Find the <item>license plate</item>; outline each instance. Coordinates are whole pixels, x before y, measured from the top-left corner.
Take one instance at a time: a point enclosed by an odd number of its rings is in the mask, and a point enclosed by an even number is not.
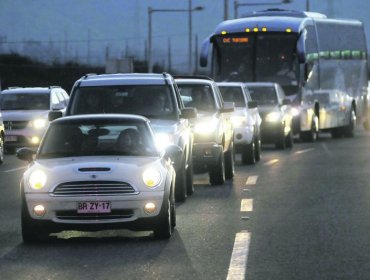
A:
[[[16,142],[17,140],[17,136],[13,136],[9,135],[7,136],[6,134],[5,138],[5,142]]]
[[[85,214],[88,213],[110,213],[111,211],[111,203],[109,202],[100,201],[96,202],[78,202],[77,209],[77,213]]]

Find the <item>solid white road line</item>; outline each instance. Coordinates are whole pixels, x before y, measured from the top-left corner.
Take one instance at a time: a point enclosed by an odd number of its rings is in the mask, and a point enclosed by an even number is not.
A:
[[[307,149],[300,150],[296,152],[294,153],[296,154],[301,154],[309,152],[314,150],[314,148],[309,148]]]
[[[244,280],[245,278],[249,248],[251,235],[248,231],[243,231],[236,234],[233,250],[228,271],[227,280]]]
[[[275,164],[280,161],[278,159],[274,159],[269,161],[268,161],[263,164],[265,166],[267,166]]]
[[[249,176],[246,182],[246,185],[255,185],[257,181],[258,177],[259,176]]]
[[[241,206],[240,211],[243,212],[249,212],[253,211],[253,199],[242,199],[241,202]]]
[[[28,168],[26,167],[28,166],[25,166],[21,167],[8,170],[2,171],[6,173],[11,172],[18,171],[24,169]]]

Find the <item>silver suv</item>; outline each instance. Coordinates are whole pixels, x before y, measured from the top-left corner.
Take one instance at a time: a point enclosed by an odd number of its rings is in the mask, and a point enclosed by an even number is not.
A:
[[[5,148],[9,153],[14,153],[15,149],[21,147],[38,147],[41,139],[49,124],[48,119],[48,112],[51,110],[61,110],[65,109],[68,103],[69,97],[65,90],[58,86],[52,86],[48,87],[14,87],[3,90],[0,95],[0,110],[1,110],[5,127]]]
[[[234,110],[234,104],[231,102],[224,102],[218,87],[216,83],[210,78],[203,76],[187,76],[182,77],[176,77],[176,82],[180,88],[181,96],[186,106],[195,107],[198,112],[198,117],[192,120],[194,135],[193,156],[195,171],[198,172],[208,171],[211,185],[220,185],[224,183],[225,179],[229,179],[233,178],[234,172],[234,151],[233,128],[231,120],[231,114]]]
[[[158,148],[164,150],[165,147],[171,144],[179,145],[183,152],[180,157],[175,160],[176,180],[175,196],[177,201],[184,201],[188,195],[192,194],[194,190],[193,183],[193,171],[192,156],[193,136],[188,119],[196,116],[196,110],[193,108],[185,108],[176,85],[172,76],[166,73],[161,74],[106,74],[100,75],[90,74],[81,78],[75,83],[71,93],[71,99],[66,111],[66,115],[92,114],[93,113],[108,113],[131,114],[142,115],[148,118],[155,133]],[[61,116],[61,114],[53,113],[48,116],[50,120]]]
[[[5,137],[4,126],[1,111],[0,112],[0,164],[2,164],[4,160],[4,141]]]

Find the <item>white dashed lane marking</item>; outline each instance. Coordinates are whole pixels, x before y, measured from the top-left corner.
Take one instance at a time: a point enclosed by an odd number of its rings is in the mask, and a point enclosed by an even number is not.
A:
[[[314,148],[310,148],[301,150],[295,152],[295,154],[301,154],[309,152],[314,150]]]
[[[249,250],[250,241],[251,235],[248,231],[243,231],[236,234],[233,250],[228,271],[227,280],[244,280],[246,272],[247,266],[247,261]]]
[[[249,212],[253,211],[253,199],[242,199],[241,202],[241,206],[240,211],[243,212]]]
[[[249,176],[246,182],[246,185],[255,185],[257,181],[258,177],[259,176]]]
[[[268,161],[263,164],[265,166],[269,166],[277,163],[278,162],[280,161],[278,159],[274,159],[269,161]]]

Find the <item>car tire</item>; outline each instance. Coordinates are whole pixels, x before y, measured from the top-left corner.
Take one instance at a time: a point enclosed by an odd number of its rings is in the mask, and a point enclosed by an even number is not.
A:
[[[224,184],[225,180],[225,171],[224,160],[224,156],[223,152],[221,152],[217,164],[209,166],[209,174],[210,184],[213,185],[220,185]]]
[[[187,195],[192,195],[194,192],[193,175],[194,173],[193,168],[192,159],[190,159],[190,162],[186,171],[186,179]]]
[[[25,243],[30,243],[41,242],[47,240],[48,237],[50,232],[47,229],[47,227],[43,226],[40,221],[32,219],[29,214],[24,195],[22,195],[21,208],[21,229],[23,241]]]
[[[312,142],[316,141],[319,137],[319,134],[316,126],[316,122],[318,122],[316,115],[312,120],[311,123],[311,130],[303,132],[300,133],[300,139],[303,141],[308,142]]]
[[[242,148],[242,152],[241,156],[242,160],[242,164],[247,164],[251,165],[255,163],[256,158],[255,153],[256,155],[256,150],[255,141],[252,141],[250,144],[246,145]]]
[[[343,127],[343,133],[344,137],[351,138],[355,136],[355,131],[356,119],[356,115],[354,110],[352,107],[350,115],[349,124],[347,126]]]
[[[286,147],[288,148],[292,148],[293,146],[293,135],[291,130],[288,135],[286,137]]]
[[[254,140],[255,146],[255,162],[260,161],[261,157],[261,141],[259,136],[257,137],[255,137],[255,142]]]
[[[157,224],[153,231],[154,237],[154,238],[159,239],[169,239],[172,235],[174,228],[175,221],[173,221],[175,215],[175,203],[171,201],[169,196],[164,202],[161,209],[160,213],[158,217]]]
[[[187,196],[187,184],[186,179],[187,179],[185,167],[185,159],[183,159],[180,168],[177,170],[176,175],[176,181],[175,196],[176,202],[183,202],[186,200]]]
[[[224,157],[225,163],[225,179],[227,179],[228,180],[233,178],[234,174],[234,155],[235,157],[234,151],[234,147],[232,142],[229,149],[225,154],[225,159]]]
[[[0,164],[2,164],[4,160],[4,143],[3,138],[0,137]]]

